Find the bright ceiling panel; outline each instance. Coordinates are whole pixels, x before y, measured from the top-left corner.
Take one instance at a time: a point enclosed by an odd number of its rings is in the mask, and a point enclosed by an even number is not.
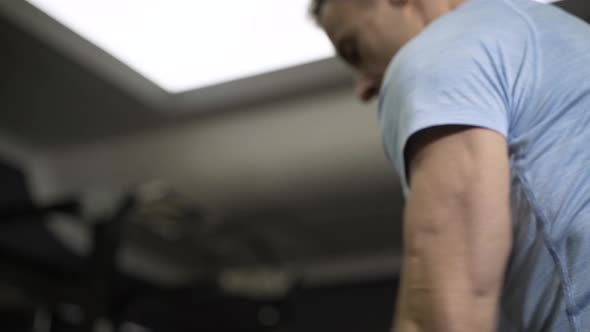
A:
[[[307,14],[308,0],[290,0],[286,1],[268,0],[169,0],[163,1],[147,0],[26,0],[78,34],[107,52],[170,93],[177,93],[282,69],[331,57],[334,52],[325,34],[315,26]]]

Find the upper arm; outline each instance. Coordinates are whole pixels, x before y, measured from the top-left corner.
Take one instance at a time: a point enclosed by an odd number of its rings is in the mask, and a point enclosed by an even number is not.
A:
[[[404,158],[406,165],[406,175],[410,188],[414,187],[412,183],[418,181],[417,186],[422,186],[424,180],[431,182],[429,186],[440,186],[440,189],[453,190],[474,186],[485,187],[487,191],[495,192],[502,195],[504,200],[508,199],[509,183],[509,170],[508,149],[505,137],[498,133],[488,129],[468,126],[448,125],[429,128],[420,131],[411,136],[406,145],[404,152]]]
[[[497,132],[482,128],[462,126],[439,126],[420,131],[411,137],[405,151],[410,182],[410,191],[406,208],[406,227],[404,239],[408,254],[426,257],[433,262],[446,261],[437,274],[466,271],[476,290],[486,291],[499,288],[511,244],[510,197],[510,174],[506,139]],[[447,250],[441,251],[441,246]]]

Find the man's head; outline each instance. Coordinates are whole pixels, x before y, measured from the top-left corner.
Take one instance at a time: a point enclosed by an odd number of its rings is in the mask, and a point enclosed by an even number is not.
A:
[[[427,24],[438,17],[447,13],[464,0],[312,0],[311,11],[318,23],[326,32],[340,55],[357,73],[356,94],[364,101],[368,101],[378,94],[386,68],[394,55],[409,41],[422,31]]]

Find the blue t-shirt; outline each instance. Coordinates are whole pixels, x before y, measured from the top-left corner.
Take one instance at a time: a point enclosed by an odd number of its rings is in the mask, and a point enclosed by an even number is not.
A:
[[[463,125],[487,128],[501,134],[507,139],[511,173],[511,196],[514,243],[503,290],[499,332],[523,331],[590,332],[590,25],[553,6],[541,4],[528,0],[470,0],[451,13],[436,20],[397,54],[388,67],[380,96],[379,115],[385,150],[400,175],[405,194],[409,191],[405,177],[404,147],[412,134],[429,127],[443,125]]]

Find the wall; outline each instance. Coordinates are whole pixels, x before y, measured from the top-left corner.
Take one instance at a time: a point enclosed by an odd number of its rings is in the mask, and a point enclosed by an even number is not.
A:
[[[350,191],[369,192],[385,186],[395,187],[397,183],[391,167],[383,154],[379,133],[375,105],[365,106],[355,100],[349,89],[345,89],[270,103],[237,111],[199,117],[165,130],[109,139],[93,143],[46,150],[44,154],[56,183],[55,193],[67,193],[90,189],[122,189],[147,180],[158,179],[169,182],[203,205],[214,210],[246,211],[273,204],[282,205],[297,200],[307,200],[326,194],[344,194]]]
[[[305,260],[305,264],[314,264],[308,259],[337,260],[361,275],[391,275],[393,265],[379,263],[376,268],[354,263],[372,258],[372,252],[385,257],[384,263],[396,258],[399,236],[395,220],[401,205],[398,182],[393,170],[383,153],[377,121],[376,105],[362,105],[354,99],[349,89],[340,89],[214,114],[196,115],[165,129],[109,138],[102,141],[36,150],[32,159],[36,160],[34,187],[40,196],[52,198],[77,193],[115,193],[139,183],[156,179],[170,183],[210,214],[226,219],[243,217],[247,229],[257,231],[256,235],[271,241],[270,245],[282,259]],[[121,260],[128,270],[171,282],[203,269],[204,262],[197,253],[203,250],[198,240],[191,247],[173,246],[166,251],[158,244],[144,237],[122,252]],[[53,231],[70,247],[78,251],[88,248],[87,234],[75,223],[57,221],[50,225]],[[250,262],[237,236],[225,256],[235,261]],[[272,215],[265,220],[255,220],[246,216],[277,210],[290,210],[290,215]]]

